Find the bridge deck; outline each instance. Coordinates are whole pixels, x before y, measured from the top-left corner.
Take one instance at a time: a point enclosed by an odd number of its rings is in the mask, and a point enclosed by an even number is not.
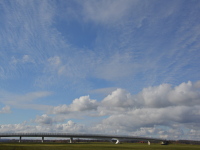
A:
[[[0,137],[60,137],[67,138],[65,137],[81,138],[106,138],[113,139],[111,138],[123,139],[130,139],[147,140],[155,140],[162,141],[163,139],[154,138],[146,137],[131,136],[115,135],[111,135],[95,134],[86,134],[76,133],[78,134],[74,133],[0,133]]]

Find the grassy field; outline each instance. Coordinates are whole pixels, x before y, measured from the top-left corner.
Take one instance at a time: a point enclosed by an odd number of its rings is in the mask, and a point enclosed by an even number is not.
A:
[[[150,146],[146,144],[132,143],[124,143],[120,144],[104,143],[77,143],[69,144],[45,143],[41,144],[37,143],[0,143],[0,150],[195,150],[200,149],[200,145],[196,145],[176,144],[165,145],[155,144],[151,144]]]

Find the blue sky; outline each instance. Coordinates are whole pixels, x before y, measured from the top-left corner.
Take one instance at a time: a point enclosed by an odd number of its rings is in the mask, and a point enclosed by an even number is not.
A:
[[[135,0],[86,0],[82,1],[72,0],[59,0],[55,1],[41,0],[19,1],[0,0],[0,108],[0,132],[73,132],[96,133],[125,134],[143,136],[151,136],[172,139],[200,139],[200,79],[200,59],[200,22],[199,18],[200,8],[200,1],[196,0],[187,1],[183,0],[145,0],[141,1]]]

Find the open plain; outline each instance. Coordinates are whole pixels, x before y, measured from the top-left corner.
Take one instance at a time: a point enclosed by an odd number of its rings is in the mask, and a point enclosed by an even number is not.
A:
[[[196,150],[200,148],[200,145],[180,144],[174,144],[166,145],[154,144],[148,145],[145,143],[124,143],[120,144],[106,143],[95,143],[91,142],[93,143],[75,143],[71,144],[67,143],[66,144],[60,143],[42,143],[44,144],[38,143],[0,143],[0,150],[95,150],[93,149],[98,150],[189,150]]]

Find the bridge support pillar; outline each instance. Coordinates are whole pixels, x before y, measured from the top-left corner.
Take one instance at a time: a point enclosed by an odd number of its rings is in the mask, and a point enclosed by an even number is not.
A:
[[[21,143],[21,139],[22,137],[20,135],[19,139],[19,143]]]
[[[44,143],[44,137],[42,137],[42,143]]]
[[[70,143],[73,143],[73,137],[70,137]]]

